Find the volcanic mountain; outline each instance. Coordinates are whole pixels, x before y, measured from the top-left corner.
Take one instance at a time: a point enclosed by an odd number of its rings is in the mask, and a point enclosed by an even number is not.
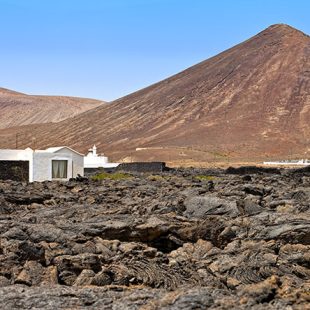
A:
[[[44,126],[20,128],[9,131],[2,131],[1,146],[9,147],[11,141],[9,137],[19,131],[25,135],[23,146],[27,147],[34,136],[38,145],[42,147],[65,144],[84,152],[91,144],[96,143],[99,149],[105,150],[116,159],[123,159],[127,157],[137,160],[205,161],[235,158],[246,160],[276,156],[282,157],[310,155],[309,141],[310,133],[310,40],[309,36],[287,25],[273,25],[244,42],[165,80],[108,104],[83,113],[69,120],[55,124]]]
[[[94,108],[102,104],[102,102],[97,100],[73,97],[55,96],[37,96],[29,95],[2,88],[0,88],[0,128],[6,128],[16,126],[31,124],[42,123],[57,122]]]

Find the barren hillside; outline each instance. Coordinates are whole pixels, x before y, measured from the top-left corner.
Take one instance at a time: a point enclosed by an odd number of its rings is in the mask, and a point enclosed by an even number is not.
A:
[[[117,159],[160,160],[171,160],[187,162],[217,160],[232,158],[240,158],[247,159],[272,157],[304,156],[310,155],[309,141],[310,125],[310,40],[309,36],[287,25],[278,24],[271,26],[248,40],[222,53],[165,80],[109,104],[76,116],[68,122],[62,122],[52,125],[25,128],[0,132],[1,146],[7,146],[11,143],[8,137],[19,131],[25,135],[24,146],[29,145],[33,136],[41,147],[53,145],[65,144],[84,152],[93,142]]]
[[[83,112],[96,107],[102,104],[102,102],[98,100],[74,97],[54,96],[36,96],[19,93],[8,89],[0,88],[0,128],[5,128],[22,125],[42,123],[57,122],[76,115]]]

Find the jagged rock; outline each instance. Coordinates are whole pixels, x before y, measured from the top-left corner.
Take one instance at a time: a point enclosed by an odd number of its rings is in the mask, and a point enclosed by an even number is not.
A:
[[[10,280],[9,280],[5,277],[4,276],[0,276],[0,287],[10,286],[8,285],[12,284],[10,282]]]
[[[241,290],[239,294],[242,296],[243,295],[247,295],[249,299],[254,299],[255,303],[266,303],[271,301],[274,300],[281,283],[280,284],[280,279],[276,276],[271,276],[271,277],[261,282],[244,286]]]
[[[184,202],[186,209],[184,213],[187,217],[192,218],[192,217],[197,218],[203,219],[210,215],[228,215],[233,217],[238,215],[239,213],[237,208],[236,203],[221,199],[217,197],[209,196],[202,197],[198,196],[199,197],[190,197]]]
[[[51,286],[52,285],[57,285],[58,283],[58,271],[56,266],[50,266],[46,268],[43,276],[42,277],[41,285]]]
[[[13,212],[14,210],[13,206],[6,201],[3,196],[1,196],[2,195],[4,194],[2,192],[1,194],[1,189],[0,189],[0,215],[9,214]]]
[[[175,250],[168,254],[170,264],[175,261],[180,262],[185,262],[189,260],[196,260],[198,261],[204,258],[204,257],[213,247],[212,243],[201,239],[199,239],[196,243],[192,244],[193,243],[186,243],[181,247],[176,250]]]
[[[19,205],[29,205],[33,203],[36,203],[40,204],[44,203],[44,201],[49,199],[52,197],[49,195],[31,195],[24,193],[14,193],[10,192],[12,193],[6,194],[4,195],[4,199],[9,202],[12,203]]]
[[[85,308],[136,309],[140,307],[147,309],[186,309],[190,308],[241,309],[284,309],[291,306],[304,309],[309,300],[307,291],[310,279],[309,265],[310,259],[309,191],[310,177],[301,173],[282,172],[274,175],[261,169],[240,169],[237,174],[228,174],[220,170],[187,170],[173,171],[159,175],[136,175],[124,180],[103,180],[99,183],[91,180],[72,180],[67,183],[44,182],[23,185],[16,182],[0,182],[0,216],[0,295],[4,309],[25,308]],[[213,185],[196,178],[202,175],[212,175]],[[44,201],[33,201],[42,196]]]
[[[114,277],[114,273],[110,270],[106,269],[104,269],[93,277],[90,283],[90,284],[98,286],[103,286],[110,285],[112,282],[112,278]]]
[[[29,238],[27,234],[19,227],[13,227],[10,229],[2,235],[5,238],[12,239],[23,240],[27,240]]]
[[[35,261],[27,261],[23,267],[22,271],[20,273],[17,277],[14,282],[17,284],[24,284],[30,286],[34,285],[38,285],[41,283],[44,272],[44,270],[43,266],[39,263]]]
[[[75,256],[65,255],[59,256],[54,258],[52,263],[61,271],[64,270],[68,270],[81,271],[84,269],[88,269],[96,271],[99,271],[101,268],[101,257],[97,255],[93,254],[83,253],[84,254],[74,255]]]
[[[237,206],[240,213],[240,214],[247,215],[252,215],[258,213],[260,213],[262,210],[261,204],[261,200],[255,196],[249,195],[242,200],[238,200],[237,202]]]
[[[73,285],[74,286],[84,286],[88,285],[93,284],[92,281],[95,275],[95,272],[93,270],[85,269],[79,274],[79,275],[76,279]]]

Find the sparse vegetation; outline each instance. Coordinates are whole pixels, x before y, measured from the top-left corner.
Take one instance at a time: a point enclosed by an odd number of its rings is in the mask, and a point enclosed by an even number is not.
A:
[[[202,181],[214,181],[216,178],[214,176],[206,175],[199,175],[195,176],[195,179]]]
[[[103,172],[101,173],[91,177],[92,180],[98,181],[107,179],[118,180],[127,179],[131,177],[129,174],[121,173],[119,172],[115,173],[111,173]]]
[[[151,175],[147,177],[148,180],[153,181],[164,181],[169,179],[170,178],[169,176],[157,175]]]

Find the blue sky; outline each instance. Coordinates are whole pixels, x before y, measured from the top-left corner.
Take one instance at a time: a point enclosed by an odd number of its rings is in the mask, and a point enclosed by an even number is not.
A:
[[[272,24],[285,23],[310,34],[310,0],[304,0],[128,0],[0,0],[0,65],[1,71],[0,86],[32,94],[67,95],[87,97],[110,100],[123,96],[165,78],[214,55],[252,36]]]

